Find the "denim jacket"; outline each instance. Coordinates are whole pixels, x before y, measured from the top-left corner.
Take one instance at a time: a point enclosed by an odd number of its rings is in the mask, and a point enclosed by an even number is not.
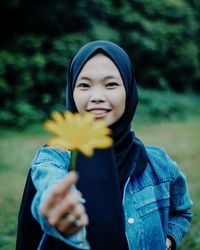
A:
[[[192,206],[185,177],[178,167],[175,162],[170,159],[161,147],[147,146],[148,161],[146,169],[141,175],[129,177],[124,187],[123,203],[125,216],[126,234],[128,245],[130,250],[166,250],[166,241],[167,235],[172,237],[175,241],[178,247],[181,240],[188,231],[191,221],[192,215],[189,210]],[[32,163],[32,179],[37,191],[32,204],[32,213],[35,218],[40,224],[45,234],[49,234],[57,238],[78,249],[91,249],[86,239],[86,229],[84,228],[72,236],[68,237],[63,236],[42,217],[38,211],[41,203],[48,195],[53,185],[57,183],[67,172],[70,160],[70,152],[60,150],[53,148],[41,147]]]

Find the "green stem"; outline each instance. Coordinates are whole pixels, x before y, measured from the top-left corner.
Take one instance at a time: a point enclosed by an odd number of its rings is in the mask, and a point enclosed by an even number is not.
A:
[[[76,163],[78,152],[78,150],[72,150],[71,153],[71,158],[70,167],[70,171],[74,171],[76,168]]]

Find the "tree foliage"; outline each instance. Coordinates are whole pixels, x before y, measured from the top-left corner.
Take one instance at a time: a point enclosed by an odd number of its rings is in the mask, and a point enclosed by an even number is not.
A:
[[[148,88],[170,89],[178,91],[199,91],[200,74],[199,70],[200,58],[199,48],[200,40],[200,26],[199,22],[200,14],[200,2],[196,0],[164,0],[160,1],[148,0],[76,0],[61,0],[57,1],[51,0],[0,0],[0,22],[2,33],[0,44],[0,102],[1,106],[0,119],[1,123],[16,123],[22,125],[28,122],[44,118],[53,108],[61,109],[65,102],[66,67],[69,59],[78,47],[89,41],[97,39],[107,39],[117,43],[123,47],[131,57],[134,63],[136,78],[140,86]]]

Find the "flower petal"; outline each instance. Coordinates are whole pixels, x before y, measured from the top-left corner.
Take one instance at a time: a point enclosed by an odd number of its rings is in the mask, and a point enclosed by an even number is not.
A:
[[[59,135],[61,134],[60,128],[58,126],[54,121],[49,120],[48,122],[47,120],[44,124],[44,126],[46,129],[47,130],[56,134]]]
[[[54,111],[53,113],[52,111],[52,116],[55,121],[59,124],[63,122],[64,118],[59,112]]]
[[[45,128],[51,132],[55,133],[57,136],[49,140],[48,145],[62,147],[60,148],[71,150],[77,149],[87,156],[91,156],[93,153],[95,148],[107,148],[111,146],[113,142],[111,138],[108,135],[112,132],[106,125],[105,121],[95,120],[93,114],[87,112],[82,115],[78,113],[74,114],[70,112],[66,111],[63,116],[57,112],[52,113],[54,120],[47,121],[45,124]]]
[[[78,148],[83,154],[89,157],[93,155],[94,149],[93,151],[93,147],[89,147],[86,145],[80,145]]]
[[[66,142],[66,141],[59,137],[54,137],[50,138],[47,142],[47,146],[53,146],[58,147],[62,149],[71,150],[75,149],[74,145],[71,143]]]

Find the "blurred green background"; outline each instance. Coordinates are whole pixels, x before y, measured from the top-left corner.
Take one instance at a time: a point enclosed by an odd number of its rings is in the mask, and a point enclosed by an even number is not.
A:
[[[0,124],[24,126],[29,123],[44,119],[52,109],[63,109],[65,105],[66,70],[69,59],[77,48],[89,41],[97,39],[107,39],[117,43],[127,51],[134,63],[136,77],[138,85],[146,89],[155,88],[163,91],[172,90],[180,93],[193,92],[200,92],[200,4],[200,0],[163,0],[159,1],[149,0],[75,0],[57,0],[8,0],[0,0],[0,22],[1,28],[0,51]]]
[[[199,183],[200,171],[199,166],[200,158],[199,154],[200,142],[199,130],[200,124],[200,0],[163,0],[159,1],[151,0],[57,0],[0,0],[0,25],[1,29],[0,48],[0,168],[0,249],[5,250],[14,249],[16,231],[17,215],[27,171],[38,147],[44,143],[48,136],[42,126],[43,121],[49,116],[52,110],[64,111],[65,104],[66,71],[69,59],[78,48],[87,42],[98,39],[105,39],[115,42],[124,48],[133,60],[136,78],[138,83],[140,100],[133,124],[135,132],[145,143],[164,146],[169,154],[176,160],[188,178],[188,183],[194,204],[193,212],[194,216],[191,230],[182,243],[181,250],[200,250],[200,227],[198,220],[200,213],[200,187]]]

